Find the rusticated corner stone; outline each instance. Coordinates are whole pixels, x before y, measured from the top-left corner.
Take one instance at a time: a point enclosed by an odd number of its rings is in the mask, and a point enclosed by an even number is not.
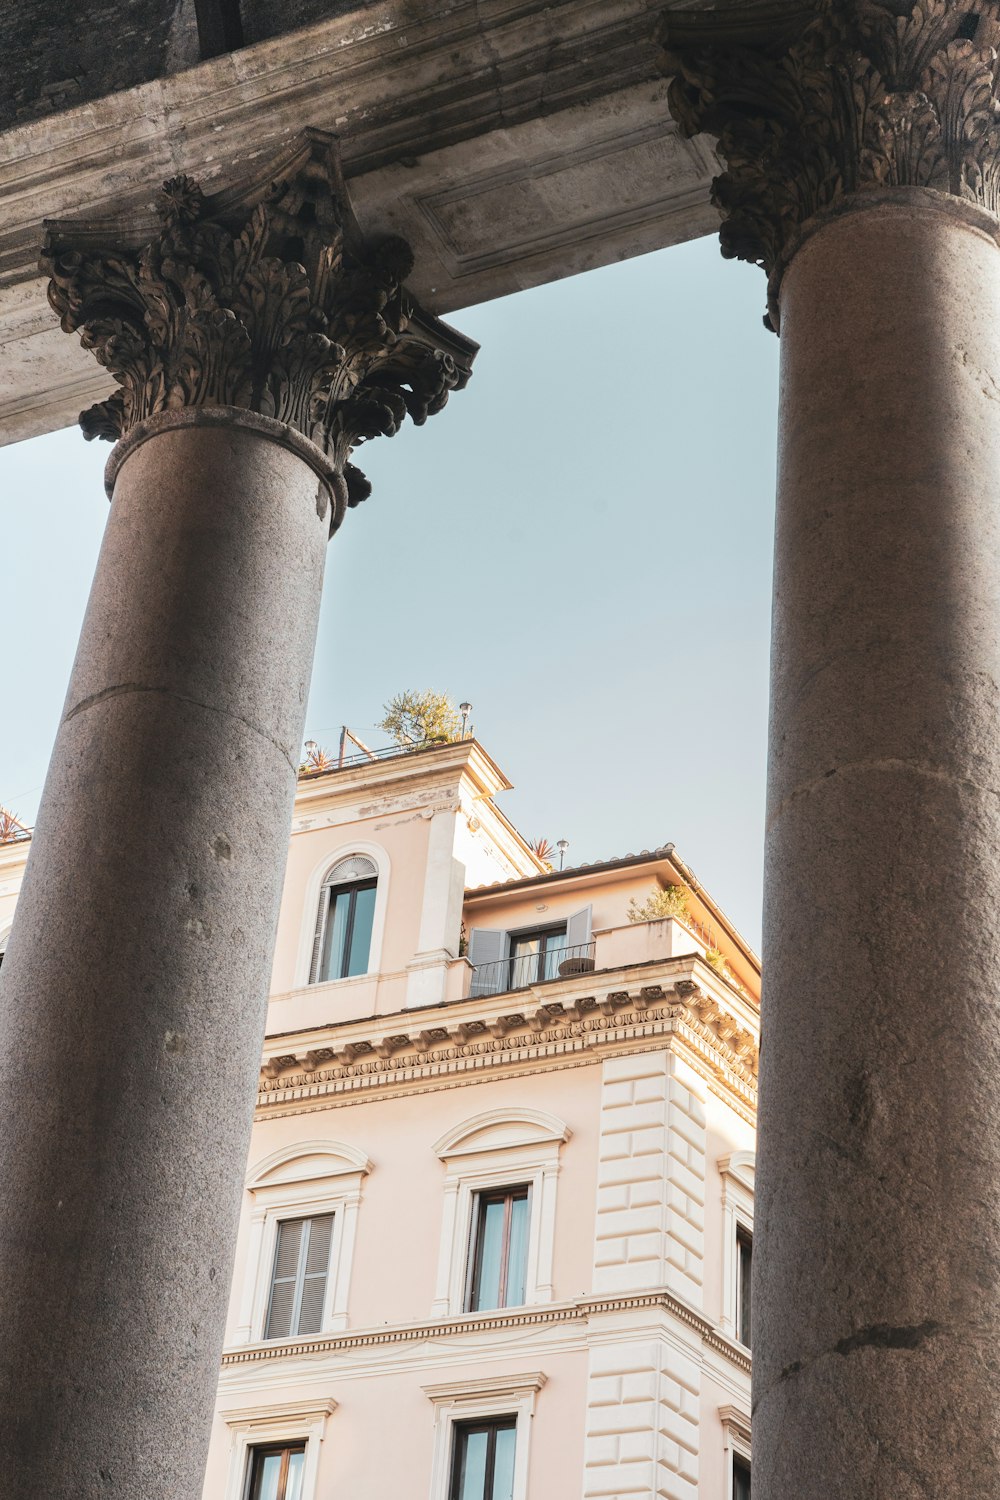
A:
[[[403,285],[414,264],[410,246],[398,236],[367,243],[352,213],[333,136],[310,129],[261,182],[209,196],[187,175],[167,180],[158,196],[158,223],[47,221],[41,264],[50,277],[49,300],[66,332],[75,332],[121,387],[115,395],[80,415],[84,435],[118,441],[151,416],[181,408],[241,408],[290,426],[318,447],[347,484],[347,503],[354,506],[371,492],[365,476],[348,461],[355,446],[371,438],[396,434],[407,413],[418,425],[443,407],[451,391],[467,384],[477,345],[421,308]]]

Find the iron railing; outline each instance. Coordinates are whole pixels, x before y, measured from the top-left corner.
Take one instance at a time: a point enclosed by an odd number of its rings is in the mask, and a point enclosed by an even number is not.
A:
[[[550,946],[542,953],[524,954],[476,966],[472,975],[471,997],[475,998],[501,994],[567,976],[572,973],[592,971],[594,967],[595,944],[593,940],[585,944],[558,947]]]

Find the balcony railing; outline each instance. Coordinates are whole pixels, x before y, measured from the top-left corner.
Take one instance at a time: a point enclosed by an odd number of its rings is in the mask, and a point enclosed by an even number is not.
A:
[[[472,973],[471,998],[502,994],[576,973],[593,971],[594,967],[595,944],[592,939],[589,943],[573,946],[549,947],[542,953],[524,954],[477,966]]]

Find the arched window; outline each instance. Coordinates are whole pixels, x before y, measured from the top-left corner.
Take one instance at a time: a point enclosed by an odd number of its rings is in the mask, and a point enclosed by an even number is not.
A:
[[[366,856],[358,854],[342,859],[327,874],[321,889],[309,983],[317,983],[364,974],[368,972],[378,872],[374,862]]]

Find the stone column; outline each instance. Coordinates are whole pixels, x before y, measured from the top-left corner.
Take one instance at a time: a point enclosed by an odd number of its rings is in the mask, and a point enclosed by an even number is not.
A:
[[[51,226],[46,251],[53,306],[119,380],[119,394],[81,418],[85,432],[118,439],[108,467],[110,516],[0,984],[0,1308],[0,1451],[5,1490],[60,1499],[195,1500],[200,1495],[220,1356],[327,539],[367,486],[347,457],[360,439],[395,431],[407,410],[420,422],[466,379],[474,346],[418,309],[400,285],[410,261],[401,241],[366,246],[351,217],[329,141],[312,133],[267,176],[279,186],[207,199],[188,178],[165,184],[160,227]]]
[[[672,108],[686,128],[715,133],[728,169],[716,183],[725,249],[769,271],[769,322],[781,335],[780,447],[768,797],[760,1134],[755,1221],[753,1480],[755,1500],[916,1500],[996,1493],[1000,1468],[1000,1006],[1000,254],[998,244],[997,4],[925,0],[913,9],[883,0],[854,0],[791,15],[774,5],[667,21]]]

